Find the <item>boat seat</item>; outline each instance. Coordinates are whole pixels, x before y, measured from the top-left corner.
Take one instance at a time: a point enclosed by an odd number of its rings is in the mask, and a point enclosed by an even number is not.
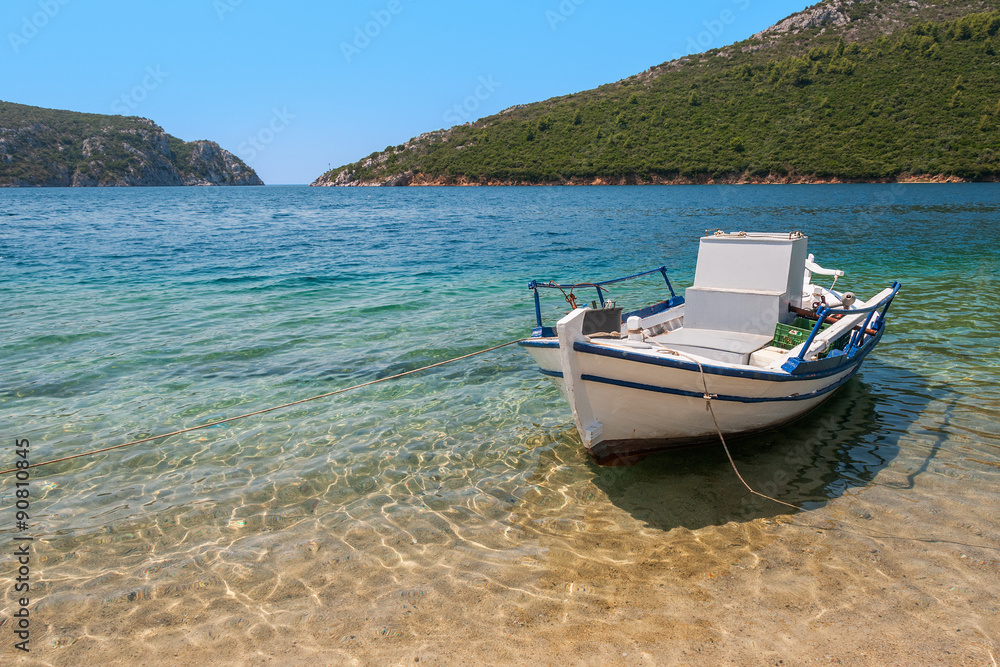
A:
[[[684,327],[675,331],[657,336],[652,339],[672,349],[725,363],[748,364],[751,354],[771,342],[773,336],[758,334]]]
[[[775,291],[691,286],[687,291],[683,326],[678,330],[656,337],[657,341],[677,350],[716,361],[735,364],[748,364],[752,353],[772,342],[775,324],[781,319],[782,307],[786,301],[784,293]]]

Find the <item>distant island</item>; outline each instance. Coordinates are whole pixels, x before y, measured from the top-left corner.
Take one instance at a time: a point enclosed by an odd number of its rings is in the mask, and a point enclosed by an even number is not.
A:
[[[825,0],[741,42],[695,55],[680,57],[629,78],[596,89],[512,108],[474,122],[424,134],[320,175],[313,186],[502,185],[689,183],[737,183],[998,181],[1000,173],[1000,0]],[[733,22],[740,6],[735,4],[716,23]]]
[[[0,101],[0,187],[164,186],[239,185],[264,185],[256,173],[240,159],[211,141],[185,142],[168,134],[150,119],[55,110]]]

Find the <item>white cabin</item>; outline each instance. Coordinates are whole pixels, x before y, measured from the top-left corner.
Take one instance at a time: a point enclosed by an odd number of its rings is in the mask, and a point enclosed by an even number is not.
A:
[[[771,342],[777,323],[790,324],[795,318],[788,306],[801,307],[806,266],[808,237],[800,234],[741,233],[721,234],[701,238],[694,285],[686,290],[683,328],[670,332],[667,337],[671,348],[724,363],[747,364],[751,354]]]

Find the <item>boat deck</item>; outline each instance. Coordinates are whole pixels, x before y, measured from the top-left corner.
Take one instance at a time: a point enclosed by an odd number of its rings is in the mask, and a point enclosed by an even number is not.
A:
[[[768,345],[772,341],[772,336],[748,333],[682,327],[676,330],[661,334],[652,338],[658,343],[685,352],[716,361],[739,364],[748,364],[750,355],[756,351]]]

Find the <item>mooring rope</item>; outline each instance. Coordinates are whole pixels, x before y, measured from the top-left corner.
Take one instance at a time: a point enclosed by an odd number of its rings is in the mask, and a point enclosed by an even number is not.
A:
[[[646,341],[653,343],[666,352],[683,357],[693,362],[698,366],[704,390],[704,397],[706,401],[706,407],[711,417],[718,436],[731,466],[735,474],[747,490],[752,494],[793,509],[805,511],[803,507],[774,498],[753,489],[741,474],[731,454],[713,409],[712,400],[718,396],[710,393],[707,384],[706,375],[702,363],[695,357],[668,347],[657,341]]]
[[[20,470],[44,466],[79,458],[92,456],[101,453],[111,451],[215,426],[325,398],[396,379],[487,353],[519,343],[524,339],[519,339],[471,353],[404,372],[318,395],[228,418],[136,440],[113,446],[106,447],[29,465],[22,468],[13,468],[0,471],[0,475],[10,474]]]
[[[393,375],[291,402],[224,419],[120,444],[29,465],[24,468],[13,468],[0,471],[0,476],[31,468],[35,468],[124,448],[247,418],[348,392],[354,390],[400,378],[514,345],[524,340],[519,339],[464,355]],[[657,341],[649,340],[665,351],[678,356],[686,357],[698,365],[704,389],[706,405],[733,471],[747,490],[752,494],[779,504],[805,512],[805,508],[780,500],[754,490],[743,477],[734,461],[718,423],[711,404],[714,397],[708,390],[704,369],[698,359],[668,347]],[[871,538],[896,539],[930,542],[942,542],[992,550],[999,550],[989,545],[966,544],[942,539],[887,535],[873,535],[847,530],[791,522],[785,525],[818,530],[838,530]],[[836,519],[832,521],[844,521]]]
[[[712,394],[708,391],[706,376],[701,362],[696,358],[668,347],[657,341],[647,339],[646,342],[650,343],[671,354],[687,358],[698,365],[703,385],[707,409],[710,414],[718,436],[734,473],[746,489],[752,494],[790,508],[801,511],[806,512],[806,508],[764,494],[753,489],[741,474],[731,454],[713,410],[712,401],[717,395]],[[874,539],[894,539],[916,541],[928,543],[947,543],[970,547],[996,551],[1000,551],[1000,548],[988,545],[965,543],[931,537],[920,537],[889,535],[869,533],[854,530],[801,523],[790,522],[784,525],[815,530],[832,531],[838,531]],[[850,526],[845,520],[831,517],[829,520]]]

